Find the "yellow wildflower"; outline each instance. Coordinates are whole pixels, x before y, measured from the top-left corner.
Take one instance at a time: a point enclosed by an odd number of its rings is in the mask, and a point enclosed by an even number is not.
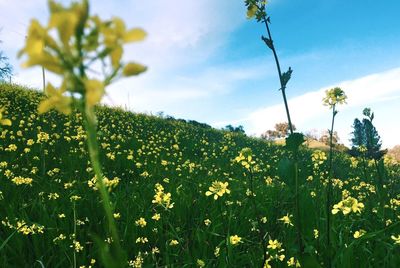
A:
[[[222,183],[224,182],[217,181],[215,181],[211,184],[213,185],[209,187],[209,191],[208,191],[204,194],[207,196],[214,195],[214,200],[216,200],[219,198],[217,197],[222,197],[225,193],[230,194],[230,190],[227,188],[229,184],[228,182]]]
[[[294,216],[292,215],[287,214],[281,218],[278,219],[279,221],[283,221],[283,223],[291,226],[294,226],[292,222],[291,223],[291,218]]]
[[[136,225],[141,227],[144,228],[147,224],[147,223],[143,217],[142,217],[137,220],[135,222]]]
[[[356,240],[357,239],[364,235],[366,232],[365,230],[361,229],[357,231],[353,234],[353,236]]]
[[[3,107],[1,108],[0,109],[0,125],[9,126],[11,126],[12,123],[11,120],[7,119],[3,119],[3,115],[4,109]]]
[[[240,243],[242,243],[242,238],[237,235],[233,235],[232,237],[231,235],[229,240],[231,245],[236,245]]]

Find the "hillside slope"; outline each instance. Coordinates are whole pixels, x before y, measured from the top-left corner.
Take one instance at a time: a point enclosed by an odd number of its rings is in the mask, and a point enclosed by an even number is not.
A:
[[[103,169],[113,205],[123,248],[132,267],[184,267],[258,267],[263,261],[265,249],[273,267],[287,267],[291,257],[298,257],[293,215],[294,199],[293,162],[283,146],[273,145],[262,140],[178,121],[127,112],[116,108],[99,107],[97,111],[99,139]],[[43,95],[16,85],[0,84],[0,107],[5,107],[4,117],[12,120],[12,127],[2,126],[0,145],[0,267],[39,267],[40,262],[45,267],[89,267],[94,260],[99,264],[99,250],[94,238],[111,243],[104,231],[105,220],[93,173],[90,166],[80,114],[75,113],[68,117],[52,112],[42,115],[37,115],[36,108]],[[394,166],[386,173],[387,207],[384,215],[380,209],[376,183],[376,173],[372,165],[337,152],[334,162],[333,201],[337,203],[347,196],[354,196],[366,206],[361,213],[351,213],[351,220],[342,215],[336,215],[334,225],[335,263],[361,267],[400,264],[399,247],[394,246],[391,236],[400,234],[398,219],[400,201],[398,182],[399,166]],[[327,183],[327,164],[325,152],[301,150],[299,170],[302,230],[309,255],[304,261],[323,263],[324,256],[325,187]],[[365,239],[354,240],[353,233],[360,228],[372,234]],[[384,220],[388,225],[383,233]],[[276,245],[267,248],[267,243]]]

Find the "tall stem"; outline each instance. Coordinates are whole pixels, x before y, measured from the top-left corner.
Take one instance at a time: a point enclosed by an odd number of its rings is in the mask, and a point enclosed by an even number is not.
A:
[[[88,135],[87,140],[89,153],[92,167],[94,172],[97,179],[97,183],[106,217],[108,225],[109,231],[113,240],[114,251],[112,252],[116,258],[116,267],[125,267],[124,259],[124,255],[121,247],[119,238],[117,230],[113,216],[113,212],[108,192],[104,184],[103,180],[103,176],[99,159],[99,148],[97,140],[97,136],[96,125],[92,120],[92,116],[87,114],[87,110],[84,116],[84,122],[87,134]]]
[[[300,254],[303,252],[304,248],[302,238],[302,228],[300,212],[299,192],[299,187],[298,168],[298,157],[296,152],[295,158],[295,162],[294,166],[295,170],[295,203],[296,227],[297,239],[299,248],[299,252]]]
[[[273,41],[271,33],[269,27],[268,21],[264,16],[263,20],[267,30],[268,37],[271,41],[271,47],[270,47],[273,53],[278,73],[280,81],[282,94],[284,101],[284,103],[289,125],[290,133],[293,134],[293,126],[291,120],[289,109],[286,96],[285,89],[286,91],[286,86],[284,83],[281,70],[279,61],[275,47],[273,43]]]
[[[272,50],[277,69],[279,77],[281,87],[280,89],[282,93],[283,98],[288,122],[290,133],[291,135],[294,132],[287,100],[286,93],[286,85],[287,81],[284,81],[278,57],[273,41],[269,25],[268,19],[264,15],[263,20],[266,27],[268,38],[270,41],[268,47]],[[296,225],[297,241],[299,249],[299,254],[302,254],[303,250],[304,250],[302,241],[301,224],[300,210],[299,193],[298,169],[298,152],[295,152],[294,158],[295,166],[295,205]]]
[[[336,114],[335,105],[333,105],[333,110],[331,127],[330,132],[330,142],[329,163],[329,172],[328,176],[327,195],[326,210],[327,224],[326,222],[327,231],[326,229],[327,235],[327,244],[328,260],[327,267],[330,268],[331,266],[331,252],[330,247],[331,249],[330,223],[331,219],[330,215],[331,199],[331,194],[332,188],[331,190],[332,185],[331,184],[332,173],[333,159],[333,135],[334,123]]]
[[[250,186],[251,196],[248,197],[251,199],[255,215],[256,215],[257,221],[259,225],[260,231],[258,232],[259,234],[260,243],[261,243],[263,250],[263,257],[262,268],[265,263],[267,259],[267,250],[265,237],[266,233],[263,227],[261,220],[261,216],[257,207],[257,206],[254,195],[254,185],[253,181],[254,181],[253,175],[253,171],[251,167],[250,168],[250,177],[249,175],[250,181]]]

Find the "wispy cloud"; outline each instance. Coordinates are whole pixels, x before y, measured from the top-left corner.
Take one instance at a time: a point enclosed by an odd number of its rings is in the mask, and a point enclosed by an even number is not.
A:
[[[307,93],[297,97],[288,100],[291,113],[292,120],[301,131],[306,131],[314,128],[325,129],[329,126],[331,111],[326,107],[322,105],[322,100],[326,90],[336,86],[341,87],[346,93],[348,97],[347,105],[339,106],[340,118],[338,124],[339,134],[346,144],[347,137],[351,130],[350,126],[354,118],[361,116],[363,107],[373,106],[379,109],[374,112],[379,115],[381,109],[385,113],[391,112],[383,109],[386,103],[390,103],[399,98],[400,92],[400,67],[384,72],[373,74],[353,80],[349,81],[338,82],[337,84],[328,86],[316,91]],[[267,107],[257,109],[236,122],[245,125],[249,133],[259,135],[268,129],[273,129],[276,123],[287,121],[286,115],[283,103]],[[400,142],[392,137],[388,139],[384,140],[385,144],[390,145]],[[396,110],[392,110],[392,115],[400,113],[400,107]],[[343,125],[340,121],[344,121],[348,123]],[[381,118],[387,116],[381,114]],[[382,137],[386,136],[383,132]]]

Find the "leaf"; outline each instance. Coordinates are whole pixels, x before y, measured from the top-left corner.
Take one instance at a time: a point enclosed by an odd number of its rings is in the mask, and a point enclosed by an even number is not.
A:
[[[284,158],[280,160],[278,164],[278,173],[279,177],[283,179],[283,180],[289,188],[289,189],[293,190],[294,188],[295,167],[294,161],[288,158]]]
[[[17,231],[16,229],[15,231],[8,236],[3,242],[0,246],[0,253],[1,251],[4,247],[5,247],[8,242],[13,236]]]
[[[288,70],[288,71],[283,73],[281,77],[282,88],[286,87],[286,86],[288,82],[291,78],[291,75],[293,71],[290,66]]]
[[[137,75],[141,73],[146,71],[147,69],[147,67],[138,63],[133,62],[129,62],[131,63],[126,64],[124,68],[123,69],[123,75],[126,76],[130,76]]]
[[[146,35],[147,35],[145,31],[139,28],[135,28],[128,31],[124,34],[123,40],[125,43],[132,42],[141,41],[145,39]]]
[[[273,41],[270,39],[266,37],[263,36],[261,37],[262,39],[265,43],[270,49],[273,49]]]
[[[296,132],[294,133],[289,135],[286,139],[286,148],[291,151],[295,152],[298,151],[299,147],[305,140],[304,136],[302,133],[298,133]]]
[[[317,259],[313,256],[309,254],[304,254],[300,257],[300,261],[301,267],[307,267],[320,268],[322,267],[319,263]]]

